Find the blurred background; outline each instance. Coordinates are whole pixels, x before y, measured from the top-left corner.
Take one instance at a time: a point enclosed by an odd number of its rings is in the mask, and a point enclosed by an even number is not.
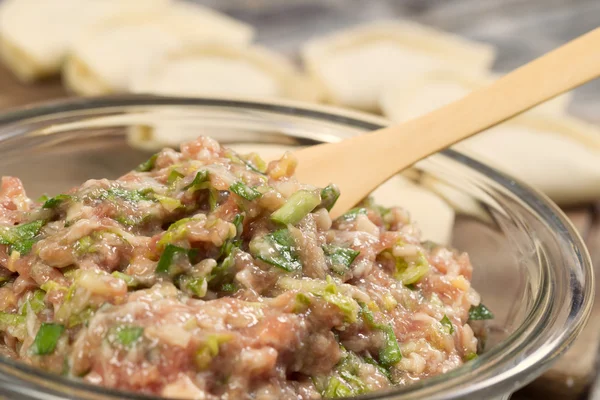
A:
[[[331,33],[374,21],[394,19],[409,20],[472,40],[493,45],[497,54],[490,69],[495,73],[507,72],[600,25],[600,0],[301,0],[195,0],[195,2],[219,11],[255,28],[254,42],[290,60],[300,69],[303,63],[300,54],[303,45],[308,41]],[[592,399],[596,390],[598,340],[600,331],[600,304],[597,300],[596,312],[582,336],[557,364],[546,374],[515,395],[515,399]],[[58,75],[28,83],[16,78],[15,72],[0,64],[0,112],[19,106],[30,105],[38,101],[50,100],[83,94],[71,87],[68,91]],[[584,200],[561,204],[586,241],[595,264],[600,266],[600,201],[600,196],[586,196]],[[600,124],[600,80],[576,90],[566,108],[569,115],[588,124],[586,135],[597,135],[595,144],[600,138],[597,128]],[[0,36],[8,37],[9,17],[0,15]],[[592,173],[585,184],[593,190],[600,190],[600,180]],[[600,170],[600,163],[591,163],[584,168]],[[593,150],[596,157],[600,156],[600,147]],[[46,5],[54,0],[36,0]],[[0,10],[6,0],[0,0]]]

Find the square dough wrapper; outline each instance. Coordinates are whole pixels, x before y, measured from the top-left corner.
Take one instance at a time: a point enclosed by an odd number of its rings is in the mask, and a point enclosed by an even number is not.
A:
[[[75,93],[83,95],[97,95],[127,91],[136,70],[158,56],[192,43],[196,44],[215,43],[236,46],[246,46],[253,39],[254,29],[246,24],[197,4],[174,1],[166,10],[139,18],[134,15],[120,17],[109,20],[89,31],[76,41],[63,69],[63,76],[66,86]]]
[[[60,73],[61,66],[74,40],[90,27],[106,19],[122,14],[134,13],[145,14],[159,11],[167,7],[169,0],[5,0],[0,3],[0,57],[6,65],[21,81],[29,82]]]
[[[302,58],[308,72],[323,86],[328,102],[342,106],[374,112],[379,112],[379,97],[384,87],[396,83],[414,79],[432,70],[461,71],[475,75],[482,74],[489,69],[495,57],[495,49],[489,45],[475,42],[428,27],[407,21],[385,21],[360,26],[309,41],[302,49]]]

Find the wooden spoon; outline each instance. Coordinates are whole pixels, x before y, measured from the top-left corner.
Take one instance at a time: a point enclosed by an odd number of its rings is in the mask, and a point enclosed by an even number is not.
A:
[[[300,150],[295,153],[299,161],[297,176],[300,181],[323,187],[333,182],[341,189],[341,195],[331,213],[335,218],[359,202],[376,188],[394,175],[418,161],[455,143],[498,124],[556,96],[579,86],[600,76],[600,27],[590,32],[531,62],[502,77],[489,86],[475,91],[461,99],[423,116],[400,125],[387,127],[368,134],[357,136],[335,143],[317,145]]]

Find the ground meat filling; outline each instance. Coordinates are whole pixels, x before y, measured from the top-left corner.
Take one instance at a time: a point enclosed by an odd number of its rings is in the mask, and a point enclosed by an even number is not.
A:
[[[167,148],[118,180],[91,180],[65,193],[35,201],[28,198],[19,179],[5,176],[0,192],[0,356],[19,360],[49,371],[107,387],[175,398],[204,399],[313,399],[351,396],[409,383],[454,369],[476,356],[478,343],[468,321],[491,317],[470,285],[472,268],[467,255],[422,240],[404,210],[382,208],[367,200],[335,221],[328,214],[340,193],[334,184],[321,189],[300,183],[293,176],[296,163],[292,153],[266,165],[257,154],[239,155],[204,136],[181,146],[181,153]]]

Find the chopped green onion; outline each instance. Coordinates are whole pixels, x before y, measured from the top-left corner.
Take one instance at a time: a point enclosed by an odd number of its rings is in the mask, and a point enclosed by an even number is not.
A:
[[[230,191],[247,200],[252,201],[262,196],[262,194],[255,189],[248,186],[239,180],[230,186]]]
[[[356,393],[340,379],[337,377],[332,377],[329,381],[327,387],[322,395],[327,399],[331,399],[349,397],[355,395]]]
[[[386,376],[391,383],[392,380],[392,376],[389,370],[381,365],[375,360],[371,357],[365,355],[364,360],[365,362],[374,366],[385,376]]]
[[[158,195],[155,195],[155,197],[159,202],[167,211],[172,212],[177,209],[183,206],[180,200],[170,197]]]
[[[331,184],[321,190],[321,200],[320,207],[328,210],[329,212],[333,208],[338,199],[340,195],[340,190],[335,184]]]
[[[218,205],[218,202],[219,192],[215,189],[210,188],[209,193],[209,197],[208,202],[209,200],[209,206],[211,211],[215,211]]]
[[[396,270],[394,277],[404,285],[408,285],[416,283],[425,275],[429,272],[429,264],[427,260],[424,255],[420,252],[418,259],[414,262],[407,263],[404,259],[400,257],[396,259]]]
[[[177,246],[171,244],[167,244],[160,258],[156,268],[156,273],[167,273],[171,265],[173,264],[174,258],[177,254],[183,254],[187,256],[190,261],[195,254],[195,249],[188,249]]]
[[[267,166],[266,162],[256,153],[253,152],[248,154],[240,156],[240,158],[246,165],[248,167],[255,172],[263,174],[266,172]]]
[[[95,310],[91,307],[87,307],[82,311],[76,314],[69,316],[67,327],[72,328],[82,324],[87,326],[88,322],[94,314]]]
[[[49,198],[45,193],[44,195],[40,196],[37,200],[38,203],[42,203],[46,202]]]
[[[477,358],[478,357],[477,353],[473,352],[469,352],[471,353],[467,353],[464,358],[464,361],[470,361]]]
[[[152,155],[148,160],[140,164],[135,170],[139,172],[147,172],[153,170],[158,156],[158,152],[157,154]]]
[[[204,189],[208,188],[209,178],[209,174],[208,170],[202,170],[198,172],[197,172],[194,178],[191,183],[184,187],[183,190],[187,190],[190,189],[193,191]]]
[[[53,353],[61,336],[65,329],[64,325],[51,323],[42,323],[31,347],[31,352],[36,355],[47,355]]]
[[[318,192],[305,190],[299,190],[293,194],[287,199],[286,203],[277,210],[271,214],[271,218],[272,220],[286,225],[291,224],[293,225],[299,222],[319,205],[321,201],[320,195]]]
[[[382,365],[388,368],[398,363],[402,358],[401,351],[395,334],[391,325],[388,325],[384,327],[383,331],[385,335],[385,344],[379,352],[379,360]]]
[[[167,178],[167,183],[168,185],[172,185],[177,181],[185,176],[184,174],[180,172],[175,169],[172,169]]]
[[[0,312],[0,332],[5,331],[22,341],[24,340],[27,335],[26,322],[26,317],[22,315]]]
[[[23,255],[28,253],[31,249],[36,240],[34,239],[39,233],[45,222],[44,220],[38,220],[9,228],[6,227],[0,231],[0,244],[9,245],[12,251],[16,251]]]
[[[340,309],[344,315],[346,321],[350,323],[356,322],[358,314],[360,310],[358,303],[351,297],[340,293],[337,286],[331,277],[332,276],[327,276],[327,284],[323,292],[319,293],[314,293],[323,297],[327,302],[334,305]]]
[[[237,285],[233,282],[229,282],[227,283],[223,283],[220,290],[225,293],[235,293],[238,289]]]
[[[480,303],[478,306],[471,306],[470,310],[469,311],[469,320],[487,320],[492,319],[495,317],[494,316],[488,308],[484,305]]]
[[[441,325],[442,324],[444,331],[448,334],[453,334],[455,330],[453,325],[447,315],[443,315],[445,316],[440,320]]]
[[[372,313],[365,304],[361,303],[361,310],[360,311],[366,324],[369,328],[379,330],[383,332],[385,336],[385,341],[384,345],[379,352],[379,361],[384,367],[388,368],[398,363],[402,358],[401,350],[398,344],[396,336],[392,327],[390,324],[384,324],[376,323]]]
[[[330,245],[324,245],[323,248],[325,255],[329,258],[331,265],[332,270],[338,274],[343,275],[350,267],[353,262],[360,253],[360,252],[349,248],[339,247],[334,246]]]
[[[339,220],[348,221],[346,222],[352,221],[356,219],[358,215],[367,215],[367,210],[366,208],[362,208],[358,207],[360,208],[354,208],[350,210],[338,218]]]
[[[298,293],[295,298],[295,302],[293,310],[294,313],[302,313],[306,311],[310,305],[311,303],[310,297],[303,293]]]
[[[196,365],[199,370],[203,370],[207,368],[214,357],[216,357],[219,353],[220,344],[221,345],[228,342],[233,339],[233,336],[228,334],[211,334],[206,337],[204,344],[198,347],[196,354]]]
[[[125,281],[126,285],[131,288],[137,287],[139,283],[136,278],[132,276],[118,271],[114,271],[111,275],[114,277],[122,280]]]
[[[152,190],[131,190],[120,187],[112,187],[106,190],[102,189],[97,193],[97,198],[101,200],[107,200],[114,201],[119,199],[131,202],[136,202],[143,201],[152,200]]]
[[[71,196],[66,194],[60,194],[56,196],[48,199],[47,199],[42,206],[42,208],[47,209],[55,208],[60,204],[65,201],[71,200]]]
[[[121,345],[125,347],[129,347],[136,343],[142,336],[144,331],[144,327],[130,326],[119,326],[115,328],[112,328],[109,332],[109,340],[116,342]]]
[[[198,298],[202,298],[206,295],[207,291],[207,282],[205,278],[197,278],[184,276],[180,278],[180,288],[185,289],[193,295]]]
[[[282,229],[272,233],[251,241],[250,244],[250,250],[253,256],[267,263],[289,272],[297,271],[302,269],[302,265],[299,259],[293,238],[287,229]]]
[[[27,315],[29,308],[36,314],[45,309],[46,308],[45,301],[44,302],[46,293],[42,290],[35,290],[23,304],[20,309],[20,315]]]

